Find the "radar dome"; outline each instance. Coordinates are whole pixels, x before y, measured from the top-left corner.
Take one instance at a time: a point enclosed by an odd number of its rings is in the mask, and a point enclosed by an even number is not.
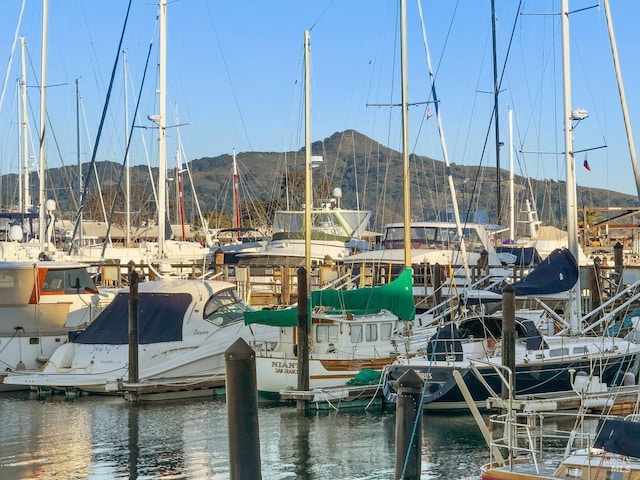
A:
[[[19,225],[12,225],[9,232],[9,236],[12,241],[21,241],[23,238],[23,231],[21,226]]]

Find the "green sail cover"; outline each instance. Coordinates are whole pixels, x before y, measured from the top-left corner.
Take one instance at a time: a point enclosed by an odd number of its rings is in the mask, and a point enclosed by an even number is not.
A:
[[[410,269],[405,269],[396,279],[386,285],[349,290],[343,290],[329,289],[311,292],[311,303],[312,307],[321,306],[329,307],[339,312],[347,311],[358,314],[375,313],[383,309],[389,310],[401,319],[408,320],[413,320],[415,316],[415,305],[412,287],[412,273]],[[263,310],[244,313],[245,324],[255,323],[283,327],[291,327],[297,325],[298,308],[293,308],[282,310]]]

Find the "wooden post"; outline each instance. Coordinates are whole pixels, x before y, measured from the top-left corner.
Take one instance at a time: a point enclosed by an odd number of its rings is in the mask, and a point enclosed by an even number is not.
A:
[[[591,303],[591,309],[595,309],[601,305],[601,289],[602,287],[600,279],[601,279],[601,260],[599,256],[594,259],[594,263],[590,271],[590,281]]]
[[[403,373],[397,382],[396,425],[395,435],[396,439],[395,464],[395,480],[419,480],[421,476],[422,413],[420,403],[423,386],[423,381],[414,370],[410,369]]]
[[[230,480],[254,479],[261,480],[261,468],[257,392],[255,358],[255,351],[240,337],[225,351],[226,395],[228,426]]]
[[[619,242],[617,242],[614,246],[614,264],[616,268],[617,269],[622,267],[623,265],[623,244]]]
[[[437,262],[433,267],[432,275],[434,294],[434,299],[435,305],[439,305],[442,301],[442,288],[443,284],[442,279],[442,267]]]
[[[214,253],[214,272],[217,274],[221,273],[224,265],[224,252],[219,247]]]
[[[139,339],[138,304],[138,291],[139,275],[134,269],[130,274],[129,283],[130,297],[129,295],[128,329],[129,359],[129,373],[128,377],[129,383],[138,383],[139,379],[138,347]],[[131,391],[129,398],[132,401],[137,401],[137,392]]]
[[[423,267],[423,277],[424,297],[422,298],[426,299],[427,297],[427,293],[430,277],[430,266],[429,261],[425,259]]]
[[[297,270],[298,284],[298,317],[297,340],[297,354],[298,366],[297,389],[300,391],[309,391],[309,340],[308,342],[310,320],[308,317],[307,279],[306,270],[303,266]],[[306,408],[306,400],[297,400],[297,409],[303,412]]]
[[[129,474],[129,478],[132,479],[138,478],[139,474],[138,465],[140,454],[139,427],[139,412],[138,407],[132,406],[128,411],[129,452],[129,462],[128,468]]]
[[[515,393],[516,387],[515,362],[515,291],[511,285],[507,285],[503,290],[502,297],[502,364],[510,369],[513,374],[513,383],[512,388]],[[509,395],[508,386],[502,384],[502,399],[508,399]]]
[[[480,278],[485,277],[488,273],[489,253],[485,250],[481,250],[480,257],[478,261],[478,277],[474,281]],[[488,284],[488,280],[485,280],[482,284],[486,286]]]
[[[616,281],[616,288],[615,295],[622,289],[622,281],[624,266],[623,243],[617,242],[614,246],[614,261]]]
[[[291,272],[290,267],[282,266],[282,274],[281,278],[282,278],[281,284],[282,290],[282,298],[281,300],[284,305],[291,305]]]

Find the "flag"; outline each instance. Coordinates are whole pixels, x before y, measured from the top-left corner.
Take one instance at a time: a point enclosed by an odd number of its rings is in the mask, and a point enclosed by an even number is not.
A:
[[[583,163],[584,168],[588,170],[589,171],[591,171],[590,166],[586,157],[586,155]]]
[[[427,107],[426,116],[427,120],[431,118],[432,117],[432,113],[430,107]]]

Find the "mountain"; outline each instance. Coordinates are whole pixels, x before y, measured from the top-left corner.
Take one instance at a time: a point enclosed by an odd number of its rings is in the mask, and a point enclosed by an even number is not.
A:
[[[402,221],[402,154],[354,130],[345,130],[312,144],[312,155],[322,156],[323,163],[313,171],[315,198],[327,196],[335,186],[342,189],[342,205],[346,208],[367,208],[373,211],[371,229],[380,231],[384,223]],[[237,154],[243,215],[248,218],[248,213],[268,215],[275,208],[285,208],[287,198],[283,187],[285,166],[292,191],[289,196],[289,205],[299,207],[303,198],[305,150],[289,152],[245,152]],[[188,221],[197,224],[194,188],[202,212],[219,211],[230,212],[232,208],[231,195],[232,159],[230,155],[195,159],[188,163],[193,181],[192,188],[187,173],[183,174],[185,208]],[[417,220],[443,218],[451,202],[443,162],[424,156],[410,155],[412,216]],[[451,164],[451,170],[462,217],[468,211],[483,211],[488,221],[497,223],[496,180],[495,167],[466,166]],[[565,209],[565,183],[560,180],[530,180],[540,220],[545,224],[564,227]],[[72,218],[77,210],[78,197],[77,178],[76,167],[50,168],[47,173],[47,195],[55,199],[63,218]],[[133,223],[146,221],[154,216],[153,194],[146,165],[131,167]],[[578,187],[578,206],[608,206],[635,207],[639,205],[637,197],[607,190]],[[95,165],[107,212],[111,210],[111,203],[119,182],[121,164],[103,160]],[[91,177],[85,217],[101,218],[95,177]],[[502,224],[507,224],[508,192],[508,172],[503,170],[501,174],[502,194]],[[525,178],[516,175],[514,183],[518,200],[516,210],[520,213],[527,190]],[[16,174],[1,176],[4,192],[16,192],[18,187]],[[175,210],[175,182],[170,182],[170,216]],[[120,216],[125,207],[121,193],[114,209]],[[83,177],[87,179],[90,164],[83,164]],[[250,218],[251,223],[268,223],[268,219]],[[32,176],[33,192],[37,191],[37,179]],[[175,170],[167,176],[175,177]]]

